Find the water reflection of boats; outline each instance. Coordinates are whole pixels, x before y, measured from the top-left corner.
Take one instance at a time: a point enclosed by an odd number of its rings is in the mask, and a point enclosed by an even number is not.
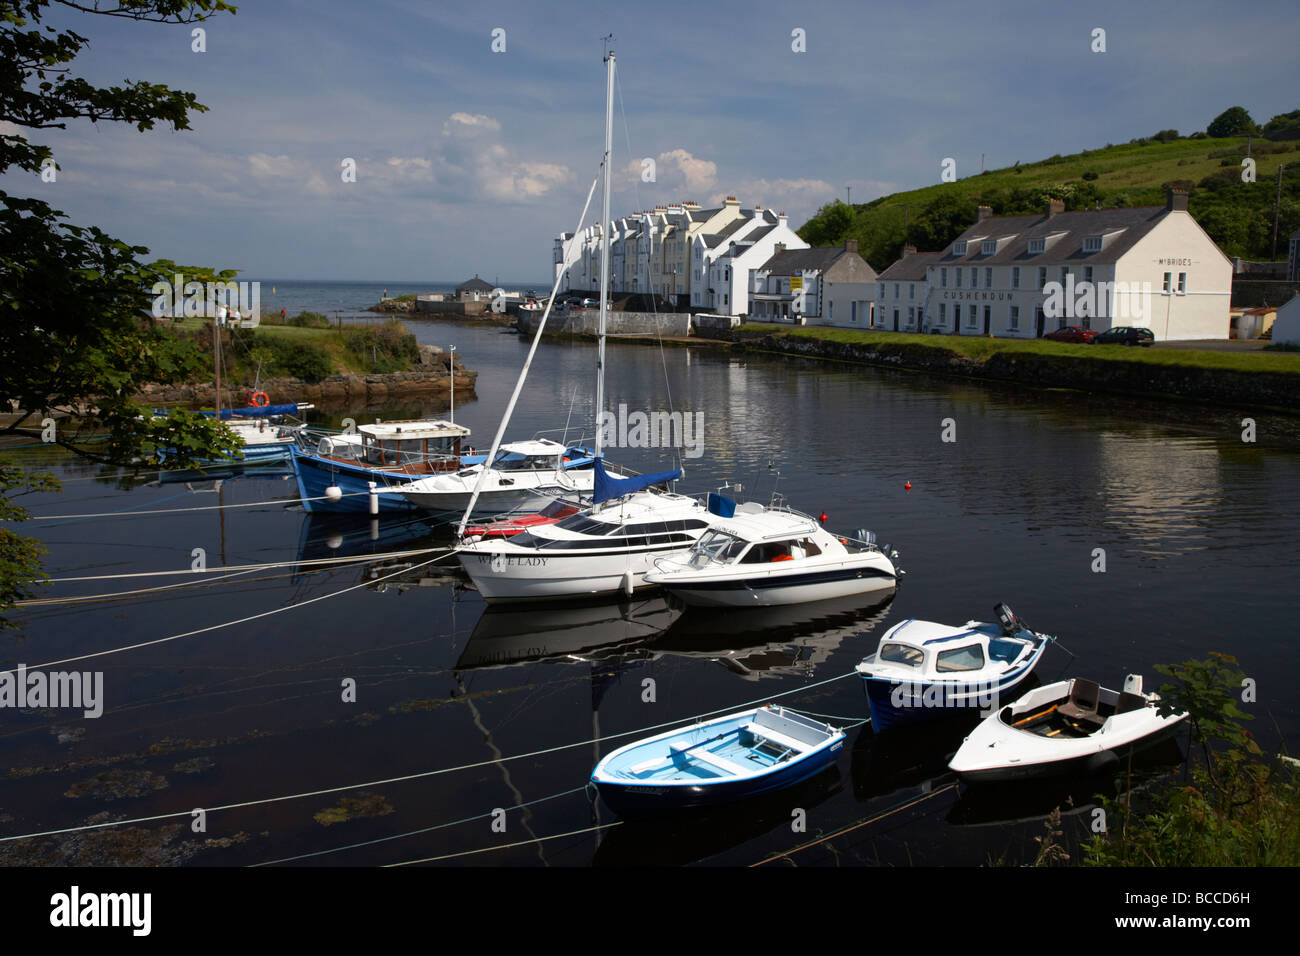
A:
[[[960,712],[933,721],[903,726],[884,734],[873,733],[869,726],[863,727],[856,738],[851,754],[851,775],[854,797],[859,803],[915,787],[927,792],[957,779],[947,768],[948,761],[978,718],[978,712]]]
[[[633,651],[669,627],[681,613],[660,595],[636,600],[535,607],[526,609],[509,606],[490,606],[485,609],[457,663],[457,669],[503,666],[566,657],[580,657],[585,660],[595,657],[626,656]]]
[[[810,811],[842,789],[842,776],[838,766],[832,765],[823,772],[788,789],[751,798],[743,803],[717,808],[686,810],[666,816],[627,820],[606,832],[591,863],[598,866],[682,866],[706,859],[758,838],[779,827],[788,836],[792,806]]]
[[[778,607],[717,610],[693,608],[650,646],[656,654],[712,659],[748,680],[793,674],[810,675],[847,641],[871,633],[886,617],[895,595],[892,591],[882,600],[878,593],[805,604]]]
[[[323,565],[309,563],[325,559],[353,557],[360,559],[373,556],[379,560],[364,564],[362,580],[371,581],[382,578],[374,587],[380,591],[388,587],[437,586],[459,579],[455,562],[447,561],[431,566],[425,563],[437,554],[431,549],[446,548],[452,543],[449,527],[431,517],[415,514],[379,516],[358,520],[358,516],[323,513],[303,513],[298,545],[298,565],[295,569],[295,582]],[[411,569],[410,577],[398,573],[404,568]]]
[[[279,459],[255,460],[244,462],[214,462],[197,468],[159,471],[156,482],[160,485],[183,484],[195,484],[204,482],[228,480],[239,477],[269,479],[280,479],[292,474],[291,466],[287,454]]]
[[[1154,746],[1134,754],[1131,763],[1124,766],[1124,776],[1027,781],[964,787],[947,818],[947,822],[961,826],[985,826],[1032,822],[1044,819],[1058,808],[1064,817],[1088,811],[1097,805],[1099,796],[1114,797],[1127,790],[1139,792],[1147,789],[1168,775],[1184,758],[1180,742],[1175,738],[1169,738]]]

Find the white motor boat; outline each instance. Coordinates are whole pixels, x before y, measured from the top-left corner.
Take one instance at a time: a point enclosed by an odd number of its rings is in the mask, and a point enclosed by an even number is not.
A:
[[[866,531],[853,538],[837,536],[824,529],[816,519],[775,503],[768,507],[753,502],[737,505],[722,496],[714,496],[729,517],[721,518],[687,553],[656,560],[654,570],[645,576],[645,583],[664,587],[687,604],[714,607],[779,606],[813,602],[890,589],[896,585],[898,573],[889,556],[875,545]]]
[[[655,559],[690,549],[716,519],[698,499],[678,494],[640,490],[554,523],[534,526],[510,537],[484,539],[465,543],[457,550],[463,567],[487,602],[574,599],[631,592],[646,585],[645,574],[653,569]]]
[[[464,512],[477,493],[474,509],[475,514],[496,514],[518,510],[543,508],[556,498],[589,495],[594,487],[594,460],[587,449],[567,446],[547,438],[502,444],[491,465],[475,464],[456,472],[425,477],[400,487],[401,495],[414,505],[433,512]],[[482,473],[485,468],[489,473],[481,485]]]
[[[950,716],[962,709],[979,709],[987,715],[996,710],[1033,671],[1048,644],[1048,637],[1028,629],[1003,602],[994,607],[998,623],[970,621],[960,627],[913,619],[900,622],[882,635],[876,652],[855,667],[863,681],[874,731]]]
[[[1128,675],[1122,692],[1103,688],[1093,681],[1076,678],[1036,688],[982,721],[961,745],[948,766],[966,782],[994,782],[1063,775],[1096,773],[1117,767],[1121,758],[1133,751],[1155,744],[1173,734],[1187,713],[1160,714],[1158,694],[1143,694],[1141,675]]]

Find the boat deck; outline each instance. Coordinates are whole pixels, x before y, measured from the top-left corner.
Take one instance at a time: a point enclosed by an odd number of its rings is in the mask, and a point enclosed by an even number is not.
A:
[[[761,727],[756,730],[747,724],[694,744],[678,741],[670,744],[666,755],[655,757],[626,768],[619,775],[636,781],[650,781],[744,777],[770,768],[803,752],[808,745]]]

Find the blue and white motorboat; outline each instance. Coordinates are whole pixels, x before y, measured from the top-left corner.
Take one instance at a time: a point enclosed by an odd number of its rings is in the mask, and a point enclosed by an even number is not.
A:
[[[777,705],[767,705],[677,729],[621,747],[603,758],[592,771],[591,780],[610,807],[621,813],[706,806],[738,800],[792,785],[813,776],[833,763],[844,745],[844,731]]]
[[[1117,768],[1123,756],[1171,737],[1188,714],[1162,711],[1159,695],[1143,693],[1142,675],[1129,674],[1121,692],[1101,687],[1094,681],[1076,678],[1038,687],[984,719],[963,742],[948,766],[966,783],[998,782],[1067,775],[1100,773]]]
[[[959,628],[912,618],[893,627],[881,637],[876,653],[865,658],[856,668],[864,683],[874,731],[878,732],[902,725],[953,715],[963,710],[993,713],[1032,672],[1046,649],[1049,638],[1028,629],[1004,603],[995,606],[998,624],[969,621]]]
[[[194,464],[198,468],[229,466],[233,464],[261,464],[288,460],[292,447],[296,446],[306,427],[304,422],[289,419],[315,406],[303,403],[286,403],[282,404],[220,409],[221,422],[238,436],[239,445],[231,449],[227,458],[202,460]],[[215,417],[217,412],[206,410],[198,413],[208,417]],[[154,409],[153,414],[165,416],[169,411],[165,409]]]
[[[421,478],[443,473],[453,473],[470,464],[483,461],[483,456],[462,456],[462,440],[470,435],[470,429],[444,420],[383,421],[358,426],[355,433],[323,437],[313,452],[299,447],[292,448],[292,465],[305,511],[316,512],[386,513],[418,510],[395,489]],[[378,493],[370,495],[372,482]]]

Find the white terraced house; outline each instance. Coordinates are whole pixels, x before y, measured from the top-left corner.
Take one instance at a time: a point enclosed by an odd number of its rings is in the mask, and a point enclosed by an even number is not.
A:
[[[879,276],[876,286],[876,328],[1032,338],[1071,324],[1099,331],[1122,325],[1151,329],[1157,340],[1225,339],[1228,335],[1232,264],[1187,211],[1187,192],[1171,189],[1165,206],[1087,210],[1065,213],[1061,201],[1050,201],[1042,214],[994,217],[989,206],[980,206],[978,221],[938,254],[910,252]]]
[[[856,240],[847,240],[843,246],[808,248],[800,250],[787,250],[783,244],[777,243],[772,257],[751,273],[750,317],[755,320],[869,329],[876,273],[858,253]]]
[[[743,208],[737,198],[728,196],[720,207],[705,209],[693,201],[657,207],[612,221],[610,229],[610,288],[612,293],[657,293],[683,306],[732,313],[736,302],[748,302],[749,269],[769,258],[778,241],[795,250],[808,247],[790,228],[784,215],[761,207]],[[575,235],[567,232],[554,239],[552,261],[557,272],[569,265],[558,291],[595,293],[599,288],[601,226],[594,223]],[[716,262],[726,255],[733,260],[715,271]],[[738,269],[734,260],[745,255]]]

